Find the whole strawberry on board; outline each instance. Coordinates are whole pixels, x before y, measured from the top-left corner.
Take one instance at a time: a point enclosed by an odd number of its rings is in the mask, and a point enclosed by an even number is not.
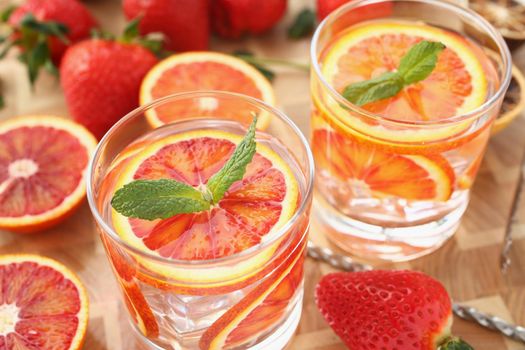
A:
[[[72,46],[65,53],[60,69],[60,79],[69,111],[73,118],[87,128],[99,139],[105,134],[107,130],[121,118],[138,106],[140,85],[145,75],[158,61],[157,57],[145,46],[159,48],[157,43],[146,40],[138,36],[138,22],[133,21],[121,39],[106,38],[96,38],[83,41]]]
[[[355,23],[369,19],[377,19],[389,15],[392,11],[392,3],[388,2],[382,3],[372,3],[365,7],[361,7],[351,12],[347,13],[344,19],[345,25],[349,25]],[[355,0],[317,0],[317,16],[319,21],[321,21],[332,12],[343,5]]]
[[[344,273],[334,273],[324,276],[316,288],[316,301],[319,309],[329,324],[350,350],[369,350],[373,349],[392,350],[472,350],[471,346],[458,338],[451,336],[451,328],[453,317],[450,298],[445,289],[438,281],[422,273],[413,271],[386,271],[377,270],[364,272]]]
[[[10,33],[0,41],[3,45],[3,51],[4,55],[13,47],[18,47],[20,51],[20,60],[27,65],[29,78],[32,83],[36,80],[39,70],[43,67],[55,74],[63,55],[68,46],[83,39],[89,37],[91,30],[97,27],[97,22],[84,5],[77,0],[28,0],[20,6],[6,9],[1,19],[10,28]]]
[[[265,32],[272,28],[283,16],[286,11],[287,5],[287,0],[213,0],[211,3],[211,21],[213,31],[222,37],[235,39],[240,37],[244,34],[260,34]]]
[[[123,0],[123,6],[125,15],[129,19],[140,18],[140,33],[145,34],[156,32],[164,33],[165,39],[165,48],[174,51],[204,50],[208,48],[210,32],[208,0]]]

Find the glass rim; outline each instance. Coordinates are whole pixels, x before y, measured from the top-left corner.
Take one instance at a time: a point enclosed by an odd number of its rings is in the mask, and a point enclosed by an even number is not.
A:
[[[86,191],[88,203],[93,216],[103,233],[119,245],[124,247],[128,251],[156,262],[164,264],[194,267],[225,263],[247,256],[269,246],[285,234],[307,209],[308,203],[313,193],[314,173],[315,169],[313,155],[306,138],[297,125],[285,114],[274,107],[258,99],[243,94],[214,90],[199,90],[172,94],[155,100],[137,108],[127,114],[111,127],[99,142],[89,162],[88,171],[86,175]],[[199,97],[217,97],[217,96],[240,99],[268,112],[277,117],[295,132],[306,152],[308,167],[305,193],[295,213],[274,235],[271,240],[257,244],[249,248],[234,254],[216,259],[198,260],[186,260],[166,258],[140,249],[124,241],[104,219],[97,206],[93,190],[95,170],[104,148],[121,126],[133,118],[145,113],[149,109],[154,108],[168,102]],[[188,119],[171,123],[174,124],[188,122]]]
[[[402,126],[438,126],[462,122],[470,119],[474,119],[488,110],[503,97],[512,79],[512,58],[508,47],[502,35],[483,17],[470,9],[448,1],[438,0],[356,0],[347,3],[330,13],[318,26],[312,38],[310,49],[310,53],[313,71],[322,84],[328,91],[332,98],[351,111],[372,119]],[[424,3],[454,11],[460,15],[466,17],[480,25],[489,36],[494,40],[497,45],[499,50],[499,54],[502,58],[504,67],[503,78],[497,91],[486,101],[481,105],[469,112],[436,121],[406,121],[385,117],[368,111],[352,103],[346,99],[327,82],[321,71],[320,65],[317,55],[317,50],[320,36],[327,26],[337,19],[341,14],[362,6],[388,2],[402,2]]]

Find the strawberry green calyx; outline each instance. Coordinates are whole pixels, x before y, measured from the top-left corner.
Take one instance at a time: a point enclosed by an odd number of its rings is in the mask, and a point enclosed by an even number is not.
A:
[[[453,336],[451,336],[447,338],[439,345],[437,350],[474,350],[474,348],[460,338]]]
[[[160,33],[153,33],[142,36],[139,31],[139,25],[142,17],[137,17],[129,22],[126,27],[122,36],[116,40],[123,43],[134,43],[144,47],[150,51],[158,57],[163,57],[168,55],[163,49],[164,36]]]
[[[44,68],[56,76],[58,70],[53,61],[50,46],[50,38],[55,38],[68,46],[69,40],[67,37],[69,30],[67,26],[59,22],[53,21],[41,21],[35,18],[32,14],[28,13],[20,21],[17,28],[7,36],[3,38],[3,47],[0,55],[0,59],[4,57],[12,47],[17,46],[21,48],[21,52],[19,55],[19,60],[27,65],[28,75],[31,84],[34,84],[38,76],[40,69]],[[7,12],[2,15],[2,21],[7,22],[12,12]]]

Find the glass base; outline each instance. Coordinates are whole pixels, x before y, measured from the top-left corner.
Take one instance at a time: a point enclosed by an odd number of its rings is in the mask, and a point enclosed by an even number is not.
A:
[[[322,232],[330,241],[340,248],[356,256],[369,260],[383,260],[395,262],[408,261],[429,254],[443,245],[449,238],[453,236],[459,226],[460,220],[468,204],[468,199],[463,201],[458,207],[438,220],[419,225],[400,227],[384,227],[361,222],[353,219],[341,213],[317,196],[315,200],[313,213]]]
[[[300,322],[303,300],[302,292],[288,318],[269,336],[259,343],[250,347],[245,348],[238,347],[231,350],[266,350],[270,349],[275,350],[280,350],[285,349],[290,342]],[[165,346],[160,346],[143,335],[140,330],[136,327],[135,323],[131,321],[131,325],[134,331],[134,335],[141,345],[140,350],[176,350],[189,349],[191,348],[181,346],[175,342],[167,347]],[[194,349],[199,349],[197,345]]]

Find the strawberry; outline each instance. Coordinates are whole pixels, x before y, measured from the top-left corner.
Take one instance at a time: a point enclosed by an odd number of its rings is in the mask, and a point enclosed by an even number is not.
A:
[[[36,79],[39,68],[46,67],[54,71],[59,64],[66,49],[71,44],[88,37],[91,30],[97,26],[97,22],[84,5],[77,0],[28,0],[24,4],[5,13],[5,18],[13,33],[7,41],[7,49],[13,46],[18,46],[21,50],[20,59],[28,65],[29,78],[33,83]]]
[[[211,4],[211,19],[212,27],[215,33],[226,38],[238,38],[247,33],[252,34],[259,34],[269,30],[281,19],[286,11],[287,4],[287,0],[214,0]]]
[[[316,287],[316,302],[322,314],[335,332],[351,350],[368,350],[372,349],[395,350],[453,350],[473,350],[470,346],[457,338],[450,336],[452,317],[451,302],[446,290],[438,281],[422,273],[413,271],[375,271],[348,273],[335,273],[324,276]]]
[[[79,43],[69,48],[64,56],[60,69],[61,84],[70,113],[76,121],[82,124],[100,139],[107,130],[123,116],[138,106],[140,85],[144,76],[159,60],[148,50],[137,43],[117,41],[105,39],[91,39]]]
[[[345,24],[348,25],[370,19],[376,19],[387,16],[392,13],[392,3],[388,2],[382,3],[373,3],[359,8],[347,14],[345,20]],[[327,16],[332,12],[344,4],[353,1],[351,0],[317,0],[317,16],[319,21],[323,20]]]
[[[124,12],[128,19],[140,18],[140,33],[145,34],[159,32],[164,34],[166,38],[165,43],[165,48],[169,50],[179,51],[200,50],[206,50],[208,46],[210,31],[209,27],[208,4],[208,0],[124,0],[123,3]]]

